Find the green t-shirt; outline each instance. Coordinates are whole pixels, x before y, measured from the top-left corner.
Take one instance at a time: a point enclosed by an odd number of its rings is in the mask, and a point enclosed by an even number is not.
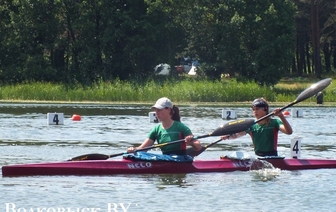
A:
[[[279,126],[283,124],[282,123],[281,120],[277,119],[271,119],[269,123],[263,125],[255,124],[246,132],[250,134],[250,135],[252,139],[254,147],[254,151],[257,152],[264,152],[275,151],[277,150],[278,138]]]
[[[190,131],[189,127],[182,123],[177,121],[174,121],[173,125],[169,128],[168,129],[164,129],[161,124],[160,124],[156,126],[149,132],[148,136],[151,140],[155,141],[159,144],[165,143],[178,140],[183,139],[187,136],[192,134],[191,129]],[[185,142],[175,144],[169,145],[167,145],[160,148],[164,155],[172,151],[186,150],[186,144]]]

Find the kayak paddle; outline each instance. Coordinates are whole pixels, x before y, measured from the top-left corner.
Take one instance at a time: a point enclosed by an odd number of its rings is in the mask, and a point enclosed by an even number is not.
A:
[[[239,125],[232,123],[228,123],[219,127],[211,133],[200,136],[194,136],[194,139],[199,139],[211,136],[218,136],[236,133],[244,130],[250,126],[254,123],[254,119],[246,119],[248,120],[244,120],[236,121],[240,123],[239,124]],[[68,161],[72,161],[93,160],[105,160],[113,157],[120,156],[127,153],[128,152],[122,152],[124,153],[120,153],[109,155],[95,153],[82,155],[69,159]],[[173,144],[180,143],[185,141],[185,139],[181,139],[181,140],[174,141],[166,143],[158,144],[142,148],[135,151],[136,152],[140,151],[144,151]]]
[[[280,107],[280,111],[282,111],[287,108],[292,106],[309,98],[313,96],[324,89],[331,84],[332,80],[331,78],[327,78],[327,79],[320,80],[319,82],[313,84],[302,92],[299,95],[296,99],[296,100],[281,108]],[[274,115],[274,112],[272,112],[257,120],[256,121],[255,123],[257,123],[268,118],[273,115]]]
[[[287,105],[279,109],[282,111],[287,108],[305,100],[313,96],[324,89],[331,84],[332,80],[331,78],[328,78],[321,80],[318,82],[313,84],[302,92],[299,95],[295,100]],[[191,148],[187,148],[187,154],[193,157],[197,156],[200,154],[208,148],[221,141],[221,139],[219,139],[205,146],[202,146],[201,150],[197,151]],[[246,130],[252,126],[252,125],[268,118],[273,115],[274,115],[274,112],[272,112],[259,119],[254,122],[249,126],[247,124],[243,123],[244,126],[241,127],[243,129],[242,131]],[[230,124],[236,124],[240,125],[242,123],[235,121],[227,123]],[[237,128],[240,128],[240,126],[237,126]],[[247,127],[244,130],[243,127]]]

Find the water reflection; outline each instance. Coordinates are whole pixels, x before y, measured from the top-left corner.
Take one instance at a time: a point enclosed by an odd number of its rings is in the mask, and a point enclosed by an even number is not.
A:
[[[168,187],[172,186],[183,187],[187,187],[191,185],[186,182],[186,178],[187,174],[161,174],[153,176],[155,180],[155,182],[154,182],[156,186],[159,190],[163,190],[167,188]]]

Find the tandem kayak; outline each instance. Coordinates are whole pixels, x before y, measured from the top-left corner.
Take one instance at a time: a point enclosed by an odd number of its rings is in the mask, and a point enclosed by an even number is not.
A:
[[[332,159],[311,159],[281,158],[244,159],[222,157],[221,159],[205,160],[197,160],[190,162],[179,163],[166,161],[137,161],[125,159],[115,160],[96,160],[74,161],[54,162],[16,165],[7,165],[2,167],[2,175],[5,177],[16,176],[53,175],[105,175],[128,174],[165,174],[188,173],[217,172],[248,171],[250,170],[256,160],[270,163],[276,168],[283,170],[298,170],[313,169],[336,168],[336,160]]]

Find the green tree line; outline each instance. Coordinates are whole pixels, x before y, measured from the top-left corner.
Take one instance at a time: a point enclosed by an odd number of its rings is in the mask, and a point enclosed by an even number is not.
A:
[[[299,76],[312,75],[318,78],[335,70],[336,66],[336,15],[335,0],[2,0],[0,4],[0,82],[4,84],[14,84],[28,82],[46,82],[89,85],[98,81],[125,80],[145,80],[154,76],[153,66],[165,62],[172,66],[172,72],[176,72],[173,67],[179,63],[179,59],[188,56],[195,58],[200,62],[198,74],[210,79],[219,79],[222,73],[227,73],[239,80],[251,80],[263,85],[274,85],[284,76],[291,74]]]

